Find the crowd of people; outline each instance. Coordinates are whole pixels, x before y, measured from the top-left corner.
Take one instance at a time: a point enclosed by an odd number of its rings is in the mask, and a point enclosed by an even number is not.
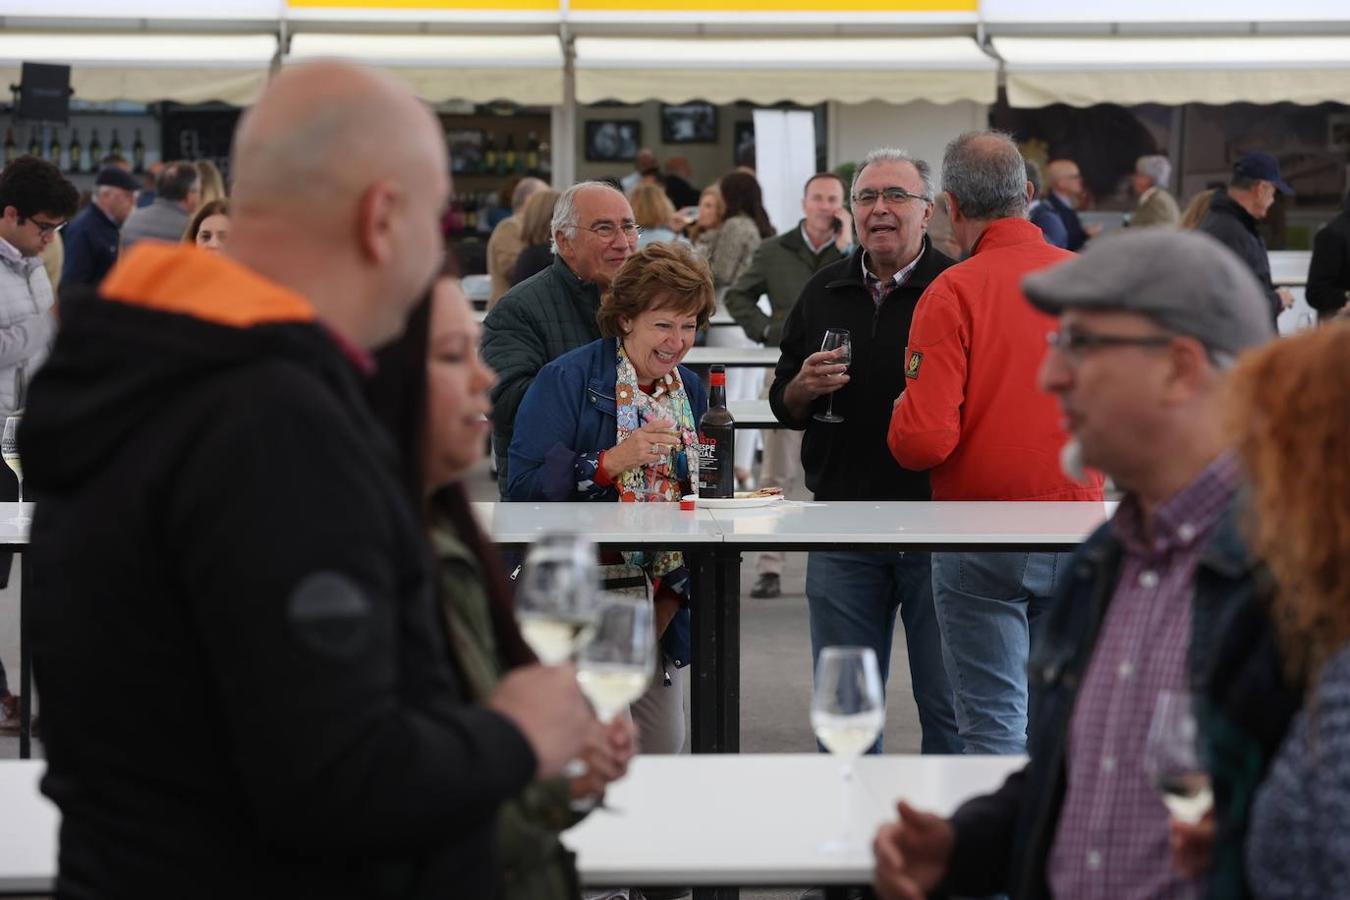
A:
[[[699,481],[699,420],[710,400],[700,374],[682,364],[722,300],[748,340],[780,349],[764,394],[781,425],[766,445],[760,479],[829,501],[1102,501],[1109,478],[1120,509],[1074,553],[811,551],[805,572],[812,659],[832,645],[872,647],[885,679],[899,614],[925,753],[1027,754],[1030,760],[999,789],[943,817],[904,804],[874,838],[874,890],[880,897],[1328,897],[1350,876],[1350,849],[1338,827],[1350,805],[1350,464],[1350,322],[1336,321],[1278,341],[1272,320],[1291,300],[1273,286],[1256,224],[1285,185],[1273,157],[1243,155],[1193,230],[1182,229],[1165,157],[1138,160],[1136,217],[1124,234],[1101,234],[1073,211],[1082,176],[1068,159],[1034,168],[1007,134],[981,130],[951,140],[938,167],[893,147],[873,149],[848,178],[821,171],[803,184],[801,220],[776,232],[752,170],[736,168],[699,193],[687,162],[642,155],[628,179],[558,186],[522,179],[487,246],[493,296],[477,325],[438,226],[452,187],[441,128],[402,84],[361,67],[328,61],[285,69],[239,122],[228,198],[214,166],[164,164],[146,206],[134,177],[112,163],[99,171],[88,207],[54,165],[24,156],[0,171],[0,407],[24,413],[19,444],[36,509],[31,536],[31,638],[48,768],[41,788],[62,810],[58,896],[578,897],[575,863],[558,838],[640,752],[678,753],[685,742],[684,678],[698,598],[678,548],[616,553],[596,561],[603,579],[651,596],[660,651],[649,687],[627,715],[602,725],[580,694],[572,665],[541,665],[518,630],[506,566],[474,519],[463,481],[492,446],[503,501],[674,502]],[[1170,690],[1192,699],[1214,806],[1197,824],[1170,819],[1144,767],[1144,747],[1157,697]],[[1318,235],[1308,298],[1331,319],[1350,291],[1349,210]],[[64,229],[66,254],[59,304],[40,257]],[[781,592],[782,556],[758,559],[755,597]],[[827,329],[850,331],[850,353],[820,347]]]

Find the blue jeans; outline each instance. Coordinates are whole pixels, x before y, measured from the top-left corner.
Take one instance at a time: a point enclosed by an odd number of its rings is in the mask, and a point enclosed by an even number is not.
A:
[[[945,662],[955,691],[957,719],[966,754],[1024,754],[1029,702],[1026,670],[1032,631],[1069,567],[1070,553],[932,553],[932,585]]]
[[[823,647],[843,645],[871,647],[875,650],[884,684],[887,678],[897,608],[904,624],[913,691],[922,730],[921,752],[931,754],[961,753],[952,689],[941,653],[941,641],[932,601],[929,553],[811,552],[808,556],[806,590],[809,606],[813,667]],[[880,752],[882,743],[880,738],[870,752]]]

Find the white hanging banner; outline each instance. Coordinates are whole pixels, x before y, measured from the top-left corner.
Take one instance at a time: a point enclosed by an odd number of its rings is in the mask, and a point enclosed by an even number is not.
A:
[[[753,114],[755,132],[756,176],[762,189],[765,208],[775,229],[780,233],[796,226],[801,216],[801,202],[804,185],[815,172],[815,121],[812,112],[756,109]]]

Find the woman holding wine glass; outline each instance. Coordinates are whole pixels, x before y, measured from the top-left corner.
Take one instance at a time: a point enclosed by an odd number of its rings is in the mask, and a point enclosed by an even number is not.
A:
[[[370,386],[371,406],[399,443],[405,484],[423,515],[438,563],[440,602],[446,634],[466,683],[480,700],[485,700],[509,669],[536,662],[515,623],[512,603],[498,556],[477,525],[459,479],[482,459],[494,373],[478,358],[479,331],[457,279],[443,276],[410,318],[404,336],[378,353],[378,371]],[[605,726],[593,722],[595,732],[575,776],[534,783],[500,810],[496,840],[503,874],[502,896],[511,900],[560,900],[577,896],[574,864],[556,836],[578,819],[573,802],[600,794],[608,783],[623,775],[636,746],[633,725],[621,716]]]
[[[699,377],[679,364],[714,310],[712,279],[709,269],[689,248],[673,243],[655,243],[638,251],[625,262],[601,303],[598,319],[603,338],[562,356],[542,368],[519,406],[509,455],[507,498],[514,501],[575,501],[676,502],[697,479],[697,425],[708,404]],[[689,574],[679,553],[667,551],[622,554],[611,562],[644,587],[650,583],[665,660],[656,661],[656,681],[633,709],[644,752],[677,753],[685,743],[681,670],[690,660],[688,622]]]

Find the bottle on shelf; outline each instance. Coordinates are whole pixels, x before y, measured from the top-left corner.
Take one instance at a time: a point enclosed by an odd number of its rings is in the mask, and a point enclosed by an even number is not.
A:
[[[99,167],[103,155],[101,143],[99,139],[97,129],[91,130],[91,139],[88,147],[91,164],[91,168],[96,169]]]
[[[541,142],[539,153],[539,166],[538,173],[541,178],[548,180],[552,172],[551,148],[548,141]]]
[[[712,365],[710,380],[711,385],[708,408],[700,420],[698,432],[699,484],[699,496],[714,499],[732,499],[735,494],[735,442],[734,419],[727,408],[725,366]]]
[[[498,175],[507,175],[515,172],[518,162],[518,155],[513,135],[507,135],[504,153],[499,158]]]
[[[145,146],[141,136],[140,129],[136,129],[132,149],[132,154],[133,172],[140,173],[144,172],[145,152]]]
[[[28,144],[27,154],[36,158],[41,158],[42,154],[40,135],[37,128],[33,127],[30,131],[30,136]]]
[[[77,130],[72,127],[70,142],[68,146],[68,159],[69,165],[68,169],[70,173],[79,173],[83,171],[83,162],[82,153],[83,149],[78,137]]]
[[[122,145],[118,134],[118,130],[115,127],[112,131],[110,149],[110,154],[118,157],[122,157]]]
[[[6,137],[3,148],[4,160],[6,166],[18,156],[18,147],[14,139],[13,128],[6,129]]]
[[[57,128],[54,126],[51,130],[47,157],[48,161],[60,168],[62,160],[62,149]]]
[[[478,224],[479,212],[479,208],[477,196],[469,193],[465,208],[464,230],[468,232],[476,232]]]
[[[480,172],[484,174],[491,174],[496,172],[498,161],[498,154],[494,138],[489,131],[486,136],[483,148],[482,164]]]
[[[530,130],[527,141],[524,158],[524,167],[527,174],[532,175],[536,175],[540,170],[540,144],[536,132]]]

